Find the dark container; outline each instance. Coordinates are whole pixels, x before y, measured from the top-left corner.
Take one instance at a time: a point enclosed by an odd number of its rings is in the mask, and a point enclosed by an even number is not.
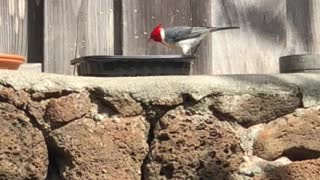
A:
[[[280,57],[279,61],[280,67],[280,73],[320,73],[320,55],[318,54],[302,54],[300,55],[293,55]]]
[[[125,76],[148,76],[171,75],[189,75],[191,68],[191,63],[194,58],[193,56],[167,55],[152,55],[148,56],[86,56],[75,59],[70,62],[75,68],[75,72],[80,76],[104,76],[108,77]]]

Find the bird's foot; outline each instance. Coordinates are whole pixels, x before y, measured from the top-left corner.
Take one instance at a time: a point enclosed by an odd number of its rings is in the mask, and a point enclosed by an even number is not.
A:
[[[199,49],[201,43],[199,43],[196,47],[192,54],[192,55],[196,54]]]

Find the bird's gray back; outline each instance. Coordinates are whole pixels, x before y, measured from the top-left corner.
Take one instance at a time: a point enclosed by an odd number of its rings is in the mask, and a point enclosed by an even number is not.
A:
[[[164,28],[165,34],[165,41],[169,43],[177,42],[182,40],[194,38],[201,36],[201,34],[205,33],[210,32],[211,29],[206,27],[194,27],[182,26],[178,26],[176,27],[172,27]]]

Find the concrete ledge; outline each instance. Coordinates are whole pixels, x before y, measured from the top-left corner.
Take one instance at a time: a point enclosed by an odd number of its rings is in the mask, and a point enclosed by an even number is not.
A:
[[[271,94],[285,93],[298,90],[301,93],[304,107],[316,106],[320,104],[320,74],[291,74],[269,75],[236,75],[214,76],[187,76],[141,77],[105,78],[67,76],[42,73],[10,71],[5,70],[0,72],[0,84],[6,84],[11,86],[17,90],[24,90],[47,93],[47,92],[66,91],[81,91],[83,88],[88,90],[98,88],[102,91],[106,91],[110,94],[129,93],[133,96],[143,101],[150,101],[157,100],[170,101],[183,94],[190,94],[196,101],[213,93],[237,93],[241,94],[245,93],[254,94],[264,93]]]

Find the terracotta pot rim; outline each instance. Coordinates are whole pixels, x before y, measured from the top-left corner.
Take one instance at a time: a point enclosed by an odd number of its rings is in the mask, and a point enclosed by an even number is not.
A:
[[[0,63],[18,63],[21,64],[25,62],[23,60],[15,59],[11,59],[1,58],[0,56]]]
[[[25,57],[23,56],[18,55],[14,54],[1,54],[0,52],[0,59],[3,60],[3,59],[8,60],[13,60],[20,61],[24,62],[25,61]]]

